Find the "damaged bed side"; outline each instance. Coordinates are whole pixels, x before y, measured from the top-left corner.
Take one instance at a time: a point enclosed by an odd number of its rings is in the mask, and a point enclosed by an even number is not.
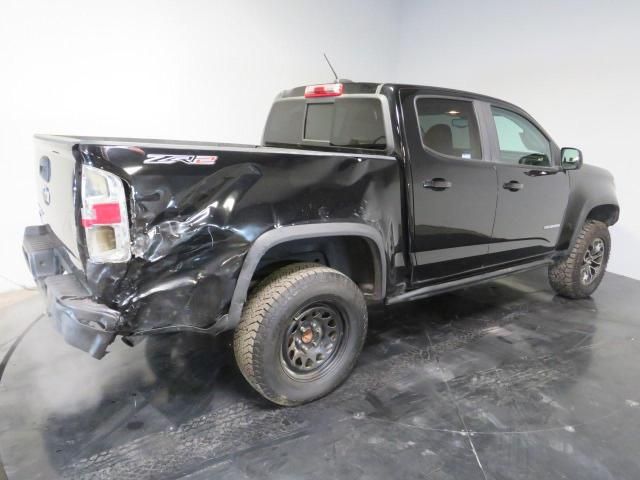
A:
[[[45,225],[25,231],[25,253],[35,277],[49,293],[49,313],[58,306],[56,325],[68,341],[100,358],[115,335],[123,335],[131,343],[146,334],[186,330],[216,333],[235,328],[250,286],[281,264],[292,261],[317,261],[349,274],[371,300],[381,299],[394,288],[402,288],[404,278],[401,168],[396,158],[386,156],[217,144],[188,143],[174,144],[156,141],[52,137],[37,138],[41,216]],[[94,224],[85,218],[87,207],[82,197],[83,173],[85,166],[121,178],[125,196],[130,252],[126,261],[92,261],[87,236]],[[65,198],[65,188],[73,193]]]

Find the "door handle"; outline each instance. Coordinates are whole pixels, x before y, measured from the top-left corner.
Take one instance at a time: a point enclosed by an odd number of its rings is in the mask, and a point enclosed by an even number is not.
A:
[[[423,187],[429,189],[436,191],[442,191],[447,189],[452,186],[452,182],[446,180],[442,178],[434,178],[434,179],[423,181]]]
[[[522,190],[524,186],[523,184],[514,180],[511,180],[513,181],[508,182],[503,185],[503,188],[509,190],[513,192],[516,192]]]

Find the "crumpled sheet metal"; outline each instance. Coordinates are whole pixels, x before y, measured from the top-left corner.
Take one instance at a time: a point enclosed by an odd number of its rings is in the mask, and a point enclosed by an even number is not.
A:
[[[130,191],[130,213],[132,224],[133,259],[128,265],[108,264],[87,264],[87,279],[101,299],[123,313],[123,330],[134,332],[181,327],[209,328],[227,311],[244,257],[257,237],[268,230],[287,225],[333,221],[356,221],[375,226],[386,241],[388,260],[401,250],[402,237],[400,172],[397,163],[389,159],[368,157],[323,156],[261,151],[188,151],[197,155],[216,155],[215,165],[144,164],[148,154],[185,154],[184,150],[162,150],[147,148],[87,146],[83,151],[84,161],[120,175],[126,182]]]

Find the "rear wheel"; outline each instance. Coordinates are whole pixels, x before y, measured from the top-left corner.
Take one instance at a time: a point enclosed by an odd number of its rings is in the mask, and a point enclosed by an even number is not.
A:
[[[591,295],[598,287],[604,275],[610,252],[611,242],[607,225],[601,221],[589,220],[583,226],[579,235],[568,256],[549,267],[549,278],[552,288],[559,294],[571,298],[585,298]]]
[[[249,383],[268,400],[281,405],[298,405],[323,396],[335,389],[348,375],[354,366],[365,339],[367,327],[367,309],[363,295],[355,283],[338,271],[314,263],[301,263],[287,266],[268,276],[251,295],[244,308],[241,320],[234,334],[234,351],[239,368]]]

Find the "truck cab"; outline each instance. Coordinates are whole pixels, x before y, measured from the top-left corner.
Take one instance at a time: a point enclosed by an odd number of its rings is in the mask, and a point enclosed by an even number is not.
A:
[[[497,99],[462,91],[414,85],[336,82],[288,89],[277,95],[266,122],[261,146],[96,137],[36,136],[38,193],[42,225],[26,228],[23,247],[32,275],[47,296],[48,312],[66,341],[100,359],[117,336],[132,346],[147,335],[192,331],[209,335],[234,330],[234,349],[240,370],[251,385],[269,400],[282,405],[297,405],[329,393],[343,381],[355,364],[367,331],[367,306],[373,303],[392,304],[426,297],[533,268],[547,266],[552,289],[573,299],[591,296],[604,276],[611,245],[608,228],[618,220],[619,210],[612,176],[605,170],[585,164],[577,148],[559,148],[545,130],[521,108]]]

